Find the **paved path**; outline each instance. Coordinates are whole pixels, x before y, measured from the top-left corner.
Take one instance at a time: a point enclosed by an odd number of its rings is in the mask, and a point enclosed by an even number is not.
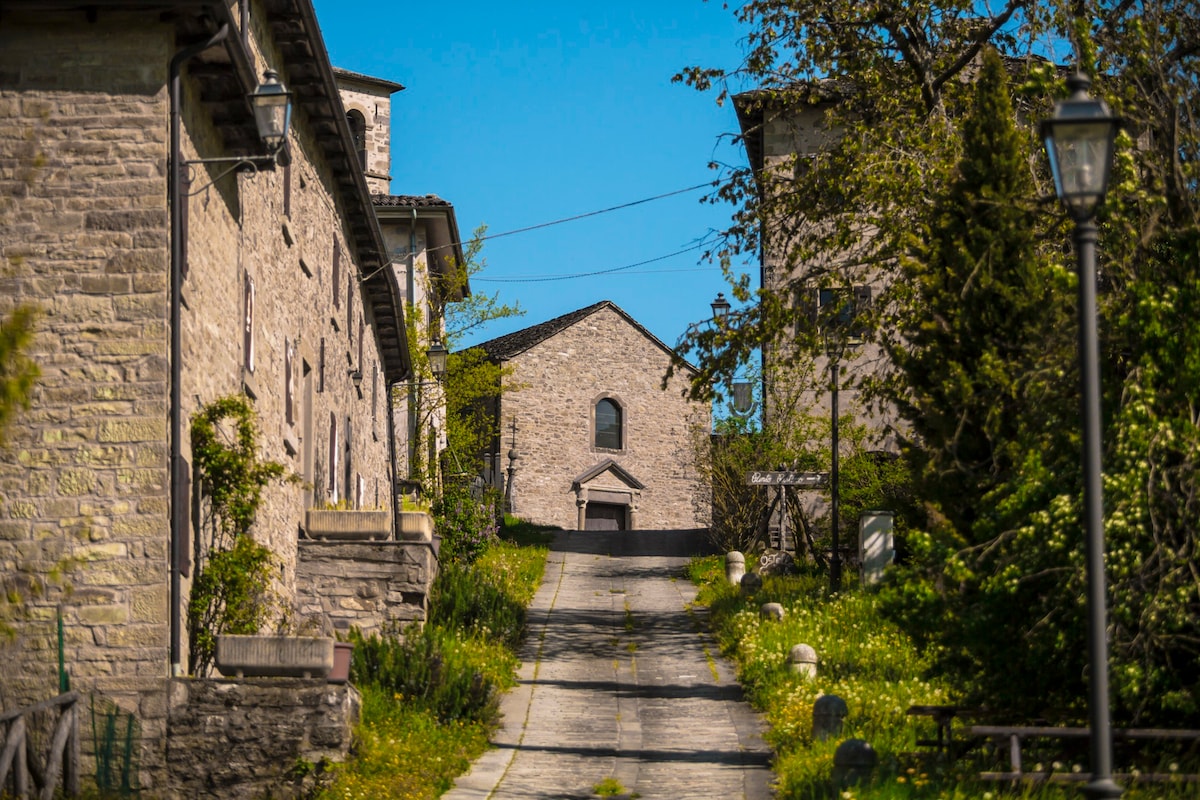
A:
[[[681,570],[698,534],[639,532],[563,532],[556,537],[541,587],[532,603],[518,686],[503,699],[504,726],[494,739],[495,746],[444,797],[450,800],[483,800],[487,798],[590,798],[595,785],[609,777],[643,798],[740,798],[762,800],[770,797],[769,751],[760,739],[761,724],[710,639],[702,633],[703,620],[688,608],[696,592]]]

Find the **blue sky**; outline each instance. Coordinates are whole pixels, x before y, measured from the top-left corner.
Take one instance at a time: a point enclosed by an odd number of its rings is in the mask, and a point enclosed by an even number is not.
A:
[[[392,98],[392,194],[436,194],[453,203],[463,236],[484,223],[492,235],[650,198],[713,180],[709,160],[744,164],[745,154],[718,138],[738,128],[732,106],[717,107],[714,95],[669,82],[686,65],[733,67],[740,61],[741,30],[731,11],[703,0],[657,0],[593,2],[441,2],[313,0],[333,65],[398,82],[407,88]],[[502,335],[605,299],[612,300],[668,345],[673,346],[689,324],[709,317],[712,298],[726,287],[717,265],[701,264],[698,249],[648,264],[599,276],[552,280],[545,278],[613,270],[686,250],[729,223],[731,208],[700,203],[703,191],[693,191],[630,208],[488,241],[482,250],[486,265],[471,287],[526,309],[526,316],[495,322],[465,345]],[[757,263],[748,260],[743,270],[757,277]]]

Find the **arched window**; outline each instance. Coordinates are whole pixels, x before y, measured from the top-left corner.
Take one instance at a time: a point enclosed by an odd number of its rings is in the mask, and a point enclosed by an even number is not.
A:
[[[597,402],[595,408],[595,432],[594,441],[595,447],[614,450],[622,450],[623,434],[623,417],[621,408],[613,399],[605,398]]]
[[[367,167],[366,121],[362,113],[356,110],[352,110],[347,113],[347,120],[361,168],[365,171]]]

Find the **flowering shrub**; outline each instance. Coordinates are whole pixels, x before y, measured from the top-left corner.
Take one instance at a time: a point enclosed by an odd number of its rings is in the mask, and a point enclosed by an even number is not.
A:
[[[441,538],[440,559],[443,563],[454,563],[471,564],[497,541],[497,509],[499,498],[498,493],[488,490],[481,499],[474,498],[468,486],[460,484],[448,484],[434,507],[435,528]]]
[[[836,595],[827,595],[827,575],[818,572],[766,578],[761,591],[746,597],[725,581],[721,556],[692,561],[688,576],[701,587],[697,601],[710,607],[709,621],[724,654],[732,659],[749,700],[765,714],[768,728],[765,738],[776,752],[777,798],[823,800],[830,797],[830,779],[836,747],[847,738],[866,739],[880,756],[874,783],[841,790],[837,800],[971,800],[1002,796],[996,786],[976,780],[982,764],[965,758],[955,762],[933,761],[929,752],[921,753],[916,740],[933,732],[906,713],[909,706],[955,703],[968,676],[936,672],[936,661],[929,652],[921,652],[901,629],[883,613],[881,596],[852,587]],[[839,737],[813,741],[813,702],[826,693],[844,699],[849,711]],[[1182,783],[1130,785],[1125,800],[1175,800],[1194,796],[1194,787]],[[789,649],[801,642],[814,648],[820,661],[816,678],[806,680],[788,669]],[[1026,787],[1016,796],[1033,800],[1065,800],[1076,797],[1075,788],[1047,785]],[[783,620],[762,619],[758,609],[765,602],[778,602],[786,608]],[[1078,765],[1052,764],[1053,771],[1078,771]],[[1174,772],[1181,767],[1165,765],[1160,772]]]

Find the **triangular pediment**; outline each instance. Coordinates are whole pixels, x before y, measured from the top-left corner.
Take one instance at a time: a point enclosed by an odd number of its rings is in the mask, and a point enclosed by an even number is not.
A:
[[[606,459],[592,467],[573,480],[573,488],[577,489],[592,486],[599,488],[616,488],[621,487],[639,491],[645,488],[643,483],[636,478],[632,474],[613,459]]]

